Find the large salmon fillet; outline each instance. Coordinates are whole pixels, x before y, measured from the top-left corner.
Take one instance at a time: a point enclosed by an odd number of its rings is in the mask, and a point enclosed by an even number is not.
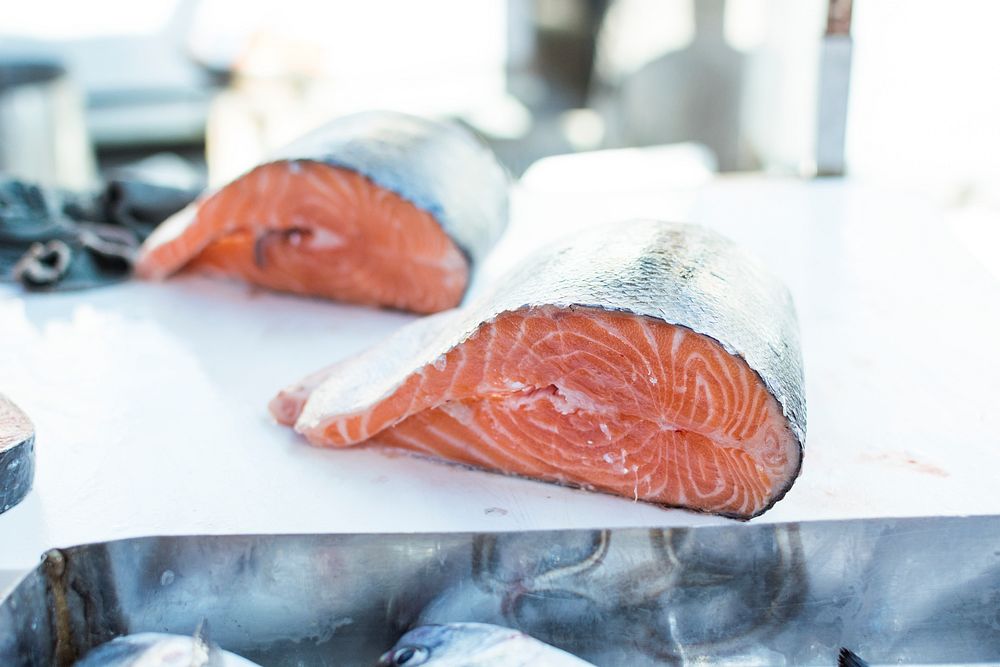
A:
[[[136,267],[139,277],[160,279],[182,270],[232,277],[276,290],[431,314],[458,305],[468,285],[471,265],[487,253],[507,225],[508,181],[506,173],[485,145],[456,125],[390,112],[371,112],[340,118],[296,141],[264,163],[215,192],[208,194],[164,223],[144,244]]]
[[[746,519],[763,513],[787,492],[800,470],[806,419],[797,325],[790,293],[755,260],[727,239],[700,227],[653,222],[636,222],[595,229],[530,259],[488,294],[464,307],[420,320],[355,358],[322,370],[281,392],[271,403],[272,414],[316,445],[332,447],[377,443],[479,468],[598,490],[644,501]]]

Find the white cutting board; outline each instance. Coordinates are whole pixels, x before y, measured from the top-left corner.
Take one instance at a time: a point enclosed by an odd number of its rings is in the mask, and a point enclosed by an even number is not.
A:
[[[20,506],[0,516],[0,569],[31,567],[49,547],[146,534],[499,530],[641,525],[694,525],[726,520],[367,450],[317,450],[271,422],[265,406],[276,390],[306,373],[362,349],[411,320],[411,316],[266,293],[238,284],[183,278],[160,284],[135,283],[73,294],[26,296],[14,288],[0,288],[0,388],[29,413],[37,426],[37,476],[34,490]],[[758,253],[788,282],[798,303],[806,367],[809,425],[803,474],[786,498],[757,522],[904,515],[1000,513],[1000,282],[950,233],[946,211],[915,196],[883,192],[839,181],[779,181],[747,177],[665,188],[652,183],[602,188],[585,182],[517,192],[512,229],[482,275],[486,281],[531,245],[596,222],[646,215],[704,223],[725,232]]]

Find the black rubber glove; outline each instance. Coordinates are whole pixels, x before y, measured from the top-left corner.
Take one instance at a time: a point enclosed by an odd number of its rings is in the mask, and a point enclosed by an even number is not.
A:
[[[37,290],[62,290],[87,288],[124,280],[130,276],[134,258],[140,244],[158,224],[194,199],[199,192],[132,180],[111,180],[100,193],[80,194],[45,188],[0,176],[0,280],[21,282],[26,288]]]

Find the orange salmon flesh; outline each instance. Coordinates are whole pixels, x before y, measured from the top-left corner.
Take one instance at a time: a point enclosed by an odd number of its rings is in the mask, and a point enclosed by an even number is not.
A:
[[[273,399],[270,410],[281,423],[295,426],[312,444],[331,448],[371,442],[493,471],[593,489],[637,500],[747,518],[766,510],[787,490],[799,469],[801,450],[778,404],[758,376],[741,358],[729,354],[713,339],[658,320],[592,308],[535,307],[505,313],[479,327],[470,338],[412,374],[371,407],[354,414],[326,414],[305,424],[299,418],[312,390],[343,367],[343,362],[311,376]]]
[[[153,279],[164,278],[180,270],[236,278],[274,290],[369,305],[377,305],[429,314],[457,306],[470,278],[467,259],[430,213],[353,171],[311,161],[286,161],[262,165],[167,221],[145,244],[136,267],[138,276]]]

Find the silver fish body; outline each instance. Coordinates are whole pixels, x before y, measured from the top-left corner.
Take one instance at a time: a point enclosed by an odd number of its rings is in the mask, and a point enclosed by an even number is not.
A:
[[[471,262],[481,261],[498,239],[507,225],[509,177],[488,147],[469,131],[455,124],[390,111],[370,111],[339,118],[309,133],[272,155],[268,161],[314,161],[348,169],[363,175],[378,185],[392,191],[432,214],[445,231]]]
[[[798,445],[793,474],[757,514],[764,512],[785,495],[799,473],[806,430],[806,401],[797,320],[790,292],[756,258],[722,235],[700,226],[652,221],[636,221],[597,227],[534,254],[488,292],[461,309],[443,312],[412,325],[364,354],[363,363],[347,364],[320,384],[310,395],[294,427],[301,433],[318,426],[327,415],[361,413],[404,382],[411,373],[439,359],[442,354],[467,340],[483,324],[503,313],[534,307],[570,308],[580,306],[634,314],[681,326],[716,340],[727,352],[744,360],[776,400]]]
[[[138,633],[117,638],[93,649],[81,660],[75,663],[75,667],[261,667],[255,663],[220,649],[198,636],[194,637],[159,633]]]
[[[390,651],[386,652],[378,661],[377,667],[585,667],[592,664],[510,628],[480,623],[452,623],[443,625],[431,625],[419,627],[405,634]]]

